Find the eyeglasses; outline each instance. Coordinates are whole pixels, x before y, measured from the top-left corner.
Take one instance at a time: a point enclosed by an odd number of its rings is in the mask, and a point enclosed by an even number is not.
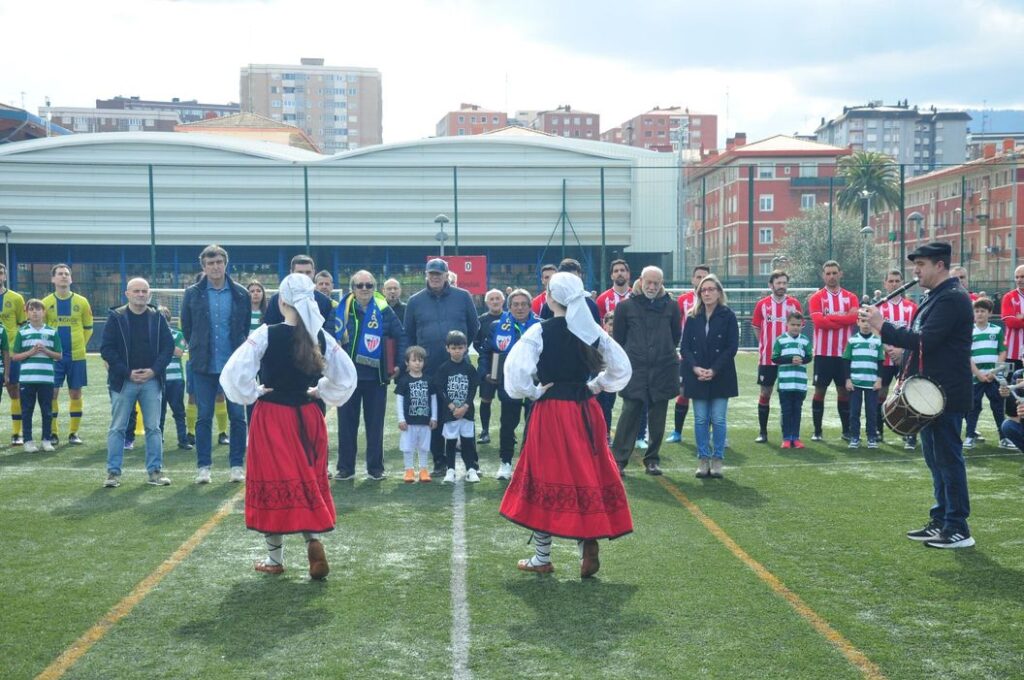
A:
[[[375,288],[375,284],[367,282],[368,283],[357,283],[353,284],[353,288],[363,290],[371,290]]]
[[[965,276],[958,276],[957,278],[962,281],[966,281],[967,279],[967,277]]]

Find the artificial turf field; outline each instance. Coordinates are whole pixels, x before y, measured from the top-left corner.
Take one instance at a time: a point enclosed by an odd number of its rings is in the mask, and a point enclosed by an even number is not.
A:
[[[386,427],[387,481],[333,482],[339,527],[324,539],[333,572],[326,582],[309,581],[301,537],[285,538],[286,573],[276,577],[255,573],[250,564],[265,554],[262,537],[245,529],[240,485],[227,483],[226,447],[215,447],[213,484],[194,485],[195,452],[166,451],[165,465],[172,487],[145,485],[142,446],[127,454],[121,488],[102,489],[109,407],[101,361],[91,356],[81,446],[28,455],[15,447],[0,450],[0,591],[0,677],[135,678],[646,678],[1008,678],[1024,676],[1024,483],[1021,454],[997,449],[990,416],[980,421],[989,442],[967,452],[975,549],[933,551],[902,536],[926,522],[932,482],[919,453],[886,444],[881,449],[849,451],[841,440],[831,392],[827,406],[826,442],[788,453],[778,450],[778,404],[773,402],[770,445],[752,444],[756,431],[755,354],[739,355],[741,397],[731,401],[725,480],[695,480],[691,417],[682,444],[666,444],[662,451],[664,478],[646,477],[637,461],[625,479],[635,524],[634,534],[601,545],[601,571],[593,580],[580,581],[574,542],[555,539],[553,576],[518,573],[514,562],[531,554],[526,533],[496,513],[505,484],[495,481],[497,446],[480,447],[484,481],[477,485],[403,484],[392,405]],[[805,402],[803,432],[809,441],[810,409]],[[66,406],[60,432],[66,440]]]

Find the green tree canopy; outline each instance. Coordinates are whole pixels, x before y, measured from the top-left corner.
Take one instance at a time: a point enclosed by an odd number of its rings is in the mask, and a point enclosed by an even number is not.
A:
[[[778,256],[784,256],[789,260],[785,266],[793,284],[803,286],[821,286],[821,265],[829,259],[828,207],[820,205],[786,222],[786,235],[779,244]],[[838,262],[843,272],[842,286],[860,295],[864,294],[861,288],[864,247],[860,221],[850,213],[836,212],[833,217],[831,258]],[[886,266],[884,246],[878,244],[872,239],[868,246],[867,271],[868,295],[881,288]]]
[[[858,151],[840,159],[838,163],[838,173],[845,181],[845,185],[836,195],[837,206],[842,210],[850,212],[863,211],[865,202],[861,192],[866,191],[872,192],[871,205],[872,213],[887,209],[896,209],[899,205],[900,193],[898,168],[891,157],[882,153],[867,151]]]

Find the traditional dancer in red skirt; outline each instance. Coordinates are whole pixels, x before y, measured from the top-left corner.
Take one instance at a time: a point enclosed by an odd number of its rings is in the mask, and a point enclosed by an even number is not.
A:
[[[586,303],[581,279],[571,273],[557,273],[549,280],[546,299],[554,317],[528,329],[508,354],[504,368],[505,388],[510,397],[535,399],[520,459],[500,507],[502,516],[533,531],[534,555],[517,563],[520,570],[547,574],[554,570],[550,557],[551,536],[576,538],[581,551],[581,577],[592,577],[599,569],[597,539],[619,537],[632,531],[632,520],[619,470],[607,444],[605,420],[600,407],[592,395],[602,391],[615,392],[625,388],[633,371],[624,350],[594,322]]]
[[[313,281],[305,274],[291,274],[280,284],[279,307],[285,322],[269,326],[261,325],[232,355],[221,373],[220,382],[229,400],[243,404],[256,403],[249,429],[245,510],[246,527],[265,534],[268,556],[254,565],[256,571],[271,574],[283,573],[283,534],[302,533],[306,541],[310,576],[315,579],[324,579],[330,570],[319,534],[333,530],[336,516],[327,476],[327,431],[323,412],[315,400],[319,399],[332,407],[340,406],[352,395],[357,381],[353,363],[332,337],[322,331],[323,319],[316,306]],[[258,373],[264,384],[257,384]]]

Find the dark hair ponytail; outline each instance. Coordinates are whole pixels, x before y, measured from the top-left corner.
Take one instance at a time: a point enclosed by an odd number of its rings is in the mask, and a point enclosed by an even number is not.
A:
[[[292,353],[297,369],[306,375],[319,375],[323,373],[326,363],[318,345],[311,337],[307,331],[301,316],[298,316],[293,338]]]

